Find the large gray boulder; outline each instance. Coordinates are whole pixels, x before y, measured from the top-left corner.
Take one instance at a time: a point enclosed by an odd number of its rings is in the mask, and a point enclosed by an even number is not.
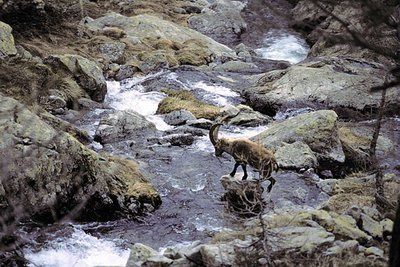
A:
[[[191,16],[188,20],[188,26],[212,38],[217,41],[228,45],[238,40],[240,36],[246,29],[246,24],[244,20],[241,16],[241,12],[244,8],[246,4],[239,1],[216,0],[200,12],[202,13]]]
[[[280,147],[279,147],[275,153],[275,156],[279,167],[286,169],[297,169],[295,170],[314,168],[315,170],[318,166],[318,161],[316,156],[314,152],[310,148],[306,143],[300,142],[296,141],[296,142],[289,144],[284,144]]]
[[[14,43],[14,39],[12,33],[12,28],[7,24],[0,21],[0,59],[2,59],[9,56],[13,56],[17,54],[17,50]]]
[[[261,111],[266,114],[273,114],[281,109],[297,107],[313,107],[319,109],[334,109],[337,111],[341,111],[342,115],[350,115],[356,111],[358,115],[364,113],[376,110],[380,106],[381,91],[371,91],[371,88],[384,84],[385,74],[384,66],[377,63],[369,62],[363,60],[334,58],[329,59],[323,58],[293,66],[285,70],[280,70],[269,72],[258,80],[258,85],[252,88],[247,89],[245,94],[251,105],[254,109]],[[396,87],[388,89],[386,98],[387,102],[387,107],[398,113],[400,109],[400,90]]]
[[[144,135],[144,133],[150,133],[156,130],[156,128],[154,124],[146,120],[146,118],[135,111],[128,110],[126,111],[114,111],[102,117],[98,126],[95,133],[94,139],[99,142],[103,144],[108,143],[114,143],[119,141],[126,140],[139,137]]]
[[[72,74],[82,88],[88,93],[92,100],[96,101],[101,102],[103,101],[107,92],[107,86],[105,78],[101,69],[97,64],[97,63],[93,61],[78,55],[68,54],[62,55],[53,55],[45,59],[45,63],[50,64],[54,69],[60,68],[67,71]]]
[[[321,110],[314,112],[308,113],[296,116],[283,122],[274,124],[265,131],[253,138],[253,141],[260,142],[267,148],[277,149],[283,146],[297,142],[301,142],[307,144],[315,154],[320,163],[331,162],[331,163],[340,164],[344,163],[345,157],[339,137],[337,123],[338,116],[334,111],[328,110]]]
[[[122,42],[115,41],[113,42],[109,42],[103,43],[98,45],[98,49],[99,53],[101,53],[102,57],[111,62],[122,64],[124,61],[124,54],[126,46],[126,44]]]
[[[120,217],[128,217],[144,212],[146,203],[156,207],[161,203],[160,196],[139,170],[138,166],[135,162],[107,155],[100,155],[87,148],[76,139],[63,131],[57,131],[14,99],[0,95],[0,131],[2,135],[0,146],[0,169],[1,173],[0,186],[0,204],[2,208],[0,212],[3,218],[16,215],[21,217],[28,216],[41,221],[55,221],[66,216],[71,219],[98,220],[108,220]]]

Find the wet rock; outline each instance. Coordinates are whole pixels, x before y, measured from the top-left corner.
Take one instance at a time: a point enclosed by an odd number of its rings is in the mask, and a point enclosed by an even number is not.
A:
[[[101,156],[86,147],[69,134],[53,128],[12,98],[0,96],[0,130],[2,134],[2,141],[0,145],[0,153],[1,161],[8,163],[2,166],[2,178],[0,182],[0,187],[5,189],[0,196],[3,214],[13,211],[16,207],[10,207],[3,199],[7,199],[9,203],[18,203],[21,217],[30,216],[36,220],[51,222],[67,216],[80,220],[107,220],[138,215],[130,212],[127,206],[131,199],[139,201],[140,205],[147,203],[157,207],[161,204],[160,196],[139,170],[138,165],[134,162],[105,154]],[[13,192],[12,196],[6,192]]]
[[[259,140],[265,147],[277,149],[286,143],[302,142],[308,145],[316,155],[320,166],[321,166],[325,163],[344,164],[345,156],[338,136],[337,121],[338,116],[334,111],[326,110],[319,111],[303,114],[297,116],[280,123],[272,124],[267,130],[252,138],[254,140]]]
[[[194,136],[191,134],[186,133],[182,134],[172,134],[161,137],[163,138],[158,139],[158,142],[161,144],[169,144],[173,146],[187,146],[192,145],[194,141]]]
[[[213,123],[213,121],[207,119],[201,118],[200,119],[192,120],[187,121],[187,125],[190,126],[202,129],[210,129]]]
[[[171,266],[172,260],[159,254],[159,253],[150,247],[147,246],[143,244],[137,243],[136,242],[131,249],[131,251],[126,267],[139,267],[143,266],[164,267]]]
[[[104,43],[99,45],[98,48],[99,51],[105,59],[111,62],[117,63],[119,64],[123,64],[124,60],[124,51],[125,53],[126,44],[122,42],[107,42],[109,43]]]
[[[253,109],[247,106],[243,105],[239,105],[236,108],[239,110],[238,114],[237,114],[233,117],[229,119],[228,123],[234,125],[238,125],[250,127],[253,127],[266,124],[272,122],[272,118],[261,113],[253,110]],[[221,114],[228,112],[228,109],[224,112],[222,109]],[[230,112],[234,112],[234,109],[233,111],[232,107]]]
[[[176,110],[164,115],[163,117],[165,122],[171,125],[172,125],[176,126],[185,124],[188,121],[192,120],[196,120],[196,117],[189,111],[182,109],[180,110]]]
[[[279,147],[275,153],[275,156],[280,167],[286,169],[294,169],[298,170],[304,168],[308,169],[311,168],[318,168],[318,163],[317,158],[314,153],[309,146],[302,142],[295,142],[291,144],[283,144],[283,146]]]
[[[134,76],[134,74],[140,71],[138,67],[133,65],[127,64],[121,66],[120,67],[116,73],[115,75],[115,79],[118,81],[121,81]]]
[[[220,116],[223,118],[232,118],[236,116],[240,113],[240,109],[238,107],[231,105],[227,105],[220,109]]]
[[[102,103],[97,102],[87,98],[79,98],[78,100],[77,98],[78,109],[88,110],[99,109],[104,108],[104,104]]]
[[[100,102],[104,100],[107,89],[106,82],[101,69],[96,63],[90,60],[85,58],[78,55],[64,54],[66,55],[53,55],[45,59],[45,63],[49,64],[56,68],[64,68],[68,70],[75,78],[78,82],[80,86],[86,90],[90,96],[92,100]]]
[[[377,63],[365,62],[361,60],[357,60],[333,58],[325,59],[318,61],[311,61],[306,63],[295,65],[283,71],[276,71],[266,74],[264,79],[259,79],[259,85],[252,88],[246,89],[245,95],[248,101],[253,108],[265,114],[273,115],[279,110],[290,107],[296,107],[300,108],[309,107],[320,109],[334,109],[343,117],[350,117],[359,120],[361,115],[367,111],[376,111],[381,99],[381,95],[379,91],[373,92],[367,89],[384,84],[385,68],[381,65]],[[399,90],[392,88],[387,91],[388,107],[393,112],[398,113],[399,105],[397,100],[400,96]]]
[[[228,45],[238,40],[246,28],[246,24],[241,16],[241,12],[245,6],[242,2],[236,1],[219,0],[214,2],[202,10],[201,14],[191,16],[188,21],[189,27],[190,27],[220,42]]]
[[[94,140],[99,142],[102,144],[109,143],[113,143],[118,141],[130,139],[143,135],[147,133],[155,132],[156,128],[154,124],[146,120],[145,117],[136,112],[127,110],[129,111],[114,111],[102,117],[98,126],[95,133]]]
[[[189,134],[193,136],[204,136],[208,134],[208,131],[203,130],[202,128],[198,128],[196,125],[196,121],[192,121],[195,123],[193,126],[191,123],[191,121],[186,125],[179,126],[175,127],[172,129],[165,132],[167,134]],[[200,123],[202,123],[201,121],[200,119]],[[210,129],[208,128],[207,128],[205,129]]]
[[[0,59],[3,59],[10,56],[14,56],[17,54],[17,50],[14,43],[14,38],[12,34],[12,28],[7,24],[0,21]]]

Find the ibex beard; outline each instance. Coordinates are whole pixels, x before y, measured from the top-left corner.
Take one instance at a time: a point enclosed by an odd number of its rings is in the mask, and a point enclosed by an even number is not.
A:
[[[261,145],[248,139],[229,139],[223,138],[219,139],[218,136],[219,129],[222,124],[213,124],[209,132],[209,137],[215,149],[215,154],[218,158],[225,152],[232,156],[234,158],[235,162],[234,168],[230,174],[233,177],[236,173],[238,167],[241,165],[244,173],[242,180],[246,180],[248,176],[246,168],[247,164],[248,164],[257,170],[260,174],[263,180],[269,180],[270,184],[267,189],[269,193],[276,182],[276,181],[271,175],[273,171],[278,171],[278,165],[274,153]]]

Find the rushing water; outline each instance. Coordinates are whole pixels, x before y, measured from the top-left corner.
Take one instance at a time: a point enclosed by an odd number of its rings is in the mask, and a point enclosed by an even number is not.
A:
[[[263,47],[255,50],[257,54],[264,58],[268,59],[277,60],[284,60],[289,62],[293,64],[300,62],[306,58],[309,50],[308,46],[305,41],[301,38],[293,34],[283,31],[274,30],[267,33],[264,39]]]
[[[61,230],[47,237],[54,238],[39,251],[35,251],[31,249],[26,250],[25,256],[27,260],[31,262],[28,266],[32,267],[39,266],[51,266],[58,267],[69,266],[80,267],[103,266],[124,266],[130,253],[129,249],[122,246],[124,240],[99,238],[87,233],[79,227],[74,226],[71,232],[66,235]]]
[[[229,172],[233,166],[231,159],[227,156],[217,160],[213,154],[213,148],[207,136],[197,137],[193,145],[186,147],[175,147],[171,148],[155,145],[151,150],[153,155],[138,157],[141,167],[151,177],[151,183],[159,190],[164,204],[152,214],[144,218],[141,223],[124,220],[114,222],[110,225],[95,223],[88,225],[68,225],[69,231],[60,230],[45,235],[46,244],[38,244],[25,249],[25,256],[31,262],[30,266],[58,267],[107,265],[116,266],[124,266],[129,256],[129,245],[138,242],[149,245],[156,249],[161,249],[166,246],[197,240],[206,241],[218,230],[234,227],[235,221],[230,219],[224,208],[224,204],[219,200],[222,194],[222,187],[217,177]],[[121,82],[109,81],[105,105],[115,110],[133,110],[143,115],[150,121],[154,123],[159,131],[164,132],[174,128],[163,121],[161,116],[155,114],[159,103],[166,95],[145,85],[148,81],[162,79],[172,87],[191,91],[204,101],[221,107],[230,104],[239,104],[242,100],[238,92],[234,90],[222,79],[216,84],[213,78],[209,80],[174,72],[161,72],[149,76],[132,78]],[[305,58],[307,48],[303,41],[291,35],[271,33],[266,39],[265,43],[267,47],[257,50],[263,57],[286,60],[295,63]],[[222,127],[220,136],[231,137],[251,137],[265,130],[266,125],[248,128],[234,126]],[[111,109],[94,109],[81,121],[80,126],[93,135],[102,115]],[[304,181],[295,177],[288,177],[293,188],[287,191],[294,192],[295,197],[304,198]],[[275,196],[283,199],[280,203],[286,203],[291,196]],[[98,150],[104,149],[100,144],[94,143],[90,146]],[[318,196],[311,196],[311,200],[301,200],[305,202],[317,201]],[[279,114],[281,118],[291,115]]]

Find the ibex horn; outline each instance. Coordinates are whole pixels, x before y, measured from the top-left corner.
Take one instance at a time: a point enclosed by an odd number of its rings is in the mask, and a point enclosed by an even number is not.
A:
[[[212,125],[209,132],[209,136],[211,143],[215,146],[218,139],[218,136],[219,128],[222,124],[221,123],[217,123],[217,124]]]

